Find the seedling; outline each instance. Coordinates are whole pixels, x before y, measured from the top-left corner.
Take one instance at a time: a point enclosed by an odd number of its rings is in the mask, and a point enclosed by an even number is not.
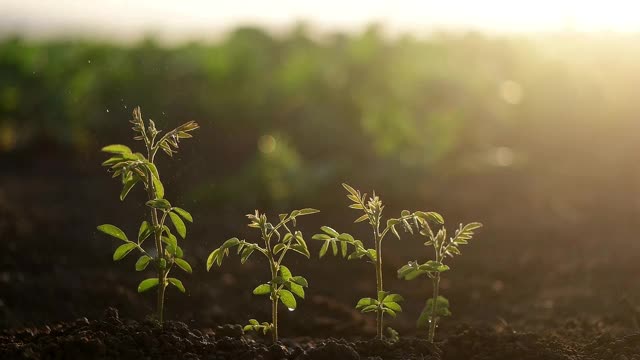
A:
[[[474,231],[480,228],[482,224],[475,222],[464,225],[460,224],[453,236],[447,239],[447,234],[446,230],[443,226],[434,234],[430,225],[424,218],[417,218],[416,228],[419,230],[420,234],[428,238],[424,245],[433,247],[435,254],[435,260],[430,260],[422,264],[418,264],[417,261],[412,261],[402,267],[398,270],[398,277],[407,280],[412,280],[424,275],[431,279],[433,288],[432,297],[427,300],[426,304],[419,317],[417,323],[418,328],[424,328],[428,326],[428,341],[433,342],[438,321],[442,317],[451,315],[449,308],[449,301],[444,297],[439,294],[439,288],[441,273],[447,271],[451,268],[443,263],[447,257],[451,257],[461,254],[459,246],[466,244],[474,236]]]
[[[321,258],[327,253],[330,245],[333,255],[341,254],[349,259],[358,259],[365,258],[375,266],[377,295],[373,298],[368,297],[360,299],[355,307],[363,313],[376,312],[377,337],[383,339],[383,323],[384,313],[394,317],[403,310],[399,304],[403,299],[402,295],[390,293],[384,290],[383,283],[382,263],[383,259],[382,252],[382,242],[386,235],[390,232],[400,239],[396,226],[402,224],[405,230],[413,232],[409,222],[421,218],[425,220],[440,222],[441,218],[439,214],[431,212],[427,213],[423,212],[411,213],[407,211],[403,211],[400,218],[391,218],[387,220],[385,228],[381,230],[383,219],[382,214],[384,206],[380,198],[374,193],[370,198],[346,184],[341,184],[348,192],[347,198],[352,201],[350,208],[362,211],[364,214],[355,220],[355,224],[367,220],[373,229],[373,236],[374,248],[365,248],[361,240],[357,240],[351,235],[347,233],[340,233],[327,225],[320,228],[324,233],[314,235],[312,239],[324,241],[319,254]],[[348,246],[353,247],[353,251],[349,254]]]
[[[178,235],[186,239],[187,229],[183,219],[193,223],[192,214],[181,208],[172,206],[170,202],[164,198],[164,187],[160,179],[159,172],[154,162],[156,154],[161,150],[171,157],[177,151],[180,139],[191,138],[190,132],[199,128],[198,124],[192,120],[160,136],[154,122],[150,119],[145,125],[139,106],[133,112],[133,129],[136,134],[135,140],[145,141],[146,155],[137,152],[133,153],[129,147],[118,144],[106,146],[101,150],[112,155],[102,165],[108,167],[114,178],[120,177],[123,187],[120,196],[122,202],[131,190],[140,182],[149,196],[146,205],[150,208],[148,221],[143,221],[140,226],[136,241],[129,240],[124,231],[114,225],[106,224],[98,226],[98,230],[124,242],[114,251],[113,260],[117,261],[122,259],[135,249],[142,254],[135,264],[136,271],[143,271],[152,263],[157,271],[157,276],[143,280],[138,287],[138,293],[157,287],[157,319],[162,325],[165,289],[169,283],[184,293],[185,289],[180,279],[168,276],[174,265],[188,273],[193,272],[190,264],[183,259],[183,251],[178,244],[178,239],[164,223],[169,217]],[[145,240],[151,237],[155,242],[155,251],[148,251],[143,248]]]
[[[260,323],[254,319],[249,319],[249,324],[244,327],[244,331],[260,331],[265,335],[271,330],[273,343],[278,341],[278,300],[291,311],[296,310],[297,304],[295,296],[304,299],[305,295],[304,288],[309,286],[307,280],[301,276],[294,276],[288,268],[282,264],[285,256],[289,250],[310,258],[310,253],[301,231],[295,229],[297,222],[296,217],[317,213],[316,209],[307,208],[299,210],[295,210],[289,214],[280,214],[278,223],[274,225],[268,221],[266,214],[261,214],[256,210],[254,214],[247,214],[250,221],[249,227],[259,229],[264,246],[236,238],[232,238],[226,241],[209,255],[207,262],[207,271],[209,271],[215,262],[220,267],[224,258],[229,252],[231,248],[236,247],[242,264],[256,251],[265,256],[268,260],[271,276],[269,281],[258,286],[253,291],[254,295],[270,295],[272,315],[271,323],[267,322]]]

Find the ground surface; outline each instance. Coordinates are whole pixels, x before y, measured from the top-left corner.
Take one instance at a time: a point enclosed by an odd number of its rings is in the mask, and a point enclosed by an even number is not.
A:
[[[400,342],[393,344],[369,341],[374,331],[373,317],[354,312],[353,305],[360,297],[371,296],[375,287],[373,269],[369,264],[336,258],[317,260],[318,244],[309,239],[314,257],[310,262],[292,256],[286,264],[297,274],[306,276],[311,286],[297,310],[281,314],[282,344],[271,346],[260,337],[243,338],[231,327],[217,328],[225,324],[244,324],[250,318],[269,319],[269,300],[251,295],[251,289],[265,280],[266,264],[254,257],[242,267],[236,257],[227,258],[222,268],[206,273],[203,263],[209,251],[234,234],[246,235],[243,214],[252,209],[229,209],[201,206],[185,197],[179,199],[197,218],[183,247],[194,269],[194,276],[182,275],[188,295],[168,291],[166,318],[174,320],[162,331],[144,318],[153,311],[153,294],[138,295],[135,288],[144,275],[133,271],[134,257],[115,264],[110,259],[116,244],[95,232],[95,226],[105,222],[120,224],[126,231],[135,232],[144,210],[132,199],[123,205],[117,199],[118,187],[98,169],[63,171],[50,160],[37,163],[16,159],[11,171],[0,173],[0,329],[0,359],[144,358],[225,359],[248,358],[277,359],[526,359],[625,360],[640,359],[639,311],[640,299],[640,243],[632,227],[617,226],[623,215],[605,213],[588,225],[577,226],[566,221],[533,219],[522,224],[502,223],[489,213],[461,220],[480,220],[486,224],[476,241],[463,250],[464,255],[452,261],[442,284],[442,293],[450,299],[453,316],[441,322],[436,349],[424,341],[425,334],[413,326],[430,290],[427,281],[404,282],[395,278],[395,269],[410,260],[427,258],[419,239],[385,240],[385,287],[405,296],[404,312],[387,323],[401,334]],[[335,224],[331,209],[301,225],[308,238],[324,223]],[[346,221],[334,226],[366,239],[366,230],[359,232]],[[110,306],[119,309],[119,318],[110,310],[104,313]],[[354,216],[347,210],[337,210],[342,215]]]

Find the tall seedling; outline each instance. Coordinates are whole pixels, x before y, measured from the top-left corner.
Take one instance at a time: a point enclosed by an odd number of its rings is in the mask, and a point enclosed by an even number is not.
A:
[[[157,319],[162,324],[165,290],[169,283],[185,293],[183,283],[176,278],[167,276],[175,266],[191,274],[192,269],[188,262],[183,259],[183,252],[176,237],[165,223],[169,217],[178,235],[184,239],[186,235],[186,226],[183,219],[193,223],[193,217],[184,209],[172,206],[170,202],[164,198],[164,187],[160,179],[160,175],[154,161],[157,153],[161,150],[171,157],[177,151],[180,139],[193,137],[188,133],[199,128],[196,122],[190,121],[162,135],[151,119],[145,125],[139,106],[133,112],[133,130],[137,135],[133,138],[144,142],[147,154],[135,153],[127,146],[118,144],[106,146],[102,150],[112,156],[101,165],[108,167],[114,178],[119,177],[123,185],[119,200],[124,200],[133,187],[140,183],[145,190],[148,197],[146,204],[149,208],[149,219],[141,222],[136,241],[129,240],[124,231],[113,225],[107,224],[99,225],[97,230],[125,242],[114,251],[113,261],[121,260],[136,248],[141,254],[135,265],[136,271],[144,271],[150,263],[156,268],[156,277],[143,280],[137,288],[140,293],[157,287]],[[145,240],[153,237],[155,247],[154,251],[148,251],[143,248]]]
[[[232,238],[226,241],[209,255],[207,262],[207,272],[211,269],[214,263],[221,267],[224,258],[233,247],[237,247],[237,252],[241,257],[241,264],[245,263],[251,254],[257,251],[267,258],[270,270],[270,280],[256,287],[252,293],[256,295],[269,295],[271,302],[272,317],[271,322],[259,322],[254,319],[249,319],[249,324],[244,327],[244,331],[261,331],[265,335],[271,330],[273,343],[278,341],[278,300],[291,311],[296,310],[297,304],[294,295],[302,299],[305,295],[304,288],[309,286],[307,280],[301,276],[293,276],[290,270],[282,264],[285,256],[289,250],[310,258],[310,253],[301,231],[295,229],[297,222],[297,217],[320,212],[315,209],[305,208],[307,209],[295,210],[289,214],[280,214],[278,223],[274,225],[267,220],[267,216],[258,212],[246,215],[250,221],[249,227],[259,229],[264,246],[236,238]]]
[[[447,271],[451,268],[443,263],[446,258],[461,254],[458,246],[466,244],[474,236],[474,231],[480,228],[482,224],[475,222],[464,225],[460,224],[459,228],[455,232],[453,236],[447,239],[447,234],[446,230],[443,226],[434,234],[429,223],[422,218],[418,218],[416,226],[421,234],[427,238],[424,246],[433,246],[435,258],[419,265],[417,261],[410,262],[398,270],[398,277],[408,280],[412,280],[425,274],[432,282],[432,297],[428,299],[424,308],[418,319],[417,324],[418,328],[423,328],[428,327],[428,341],[433,342],[438,321],[442,317],[451,315],[449,308],[449,301],[444,297],[439,294],[439,289],[441,273]]]
[[[439,214],[431,212],[421,212],[411,213],[407,210],[403,211],[400,218],[389,218],[383,228],[383,219],[382,214],[384,206],[379,197],[374,194],[370,198],[346,184],[342,184],[348,193],[346,197],[353,202],[349,207],[360,211],[364,213],[354,223],[368,221],[373,231],[373,238],[374,248],[365,248],[362,241],[356,239],[348,233],[340,233],[328,226],[324,226],[320,229],[325,233],[314,235],[312,239],[324,241],[320,251],[320,257],[325,256],[330,246],[334,256],[341,252],[343,257],[347,257],[349,245],[354,250],[348,255],[348,259],[355,259],[366,258],[375,268],[377,292],[375,298],[361,298],[355,307],[365,313],[370,312],[376,312],[376,329],[377,337],[382,339],[384,326],[383,327],[384,313],[395,317],[397,312],[403,311],[399,303],[404,300],[400,294],[394,294],[384,291],[382,266],[383,262],[382,249],[382,242],[386,235],[390,232],[400,239],[396,226],[401,224],[406,231],[414,232],[408,221],[417,222],[417,218],[440,223],[442,218]]]

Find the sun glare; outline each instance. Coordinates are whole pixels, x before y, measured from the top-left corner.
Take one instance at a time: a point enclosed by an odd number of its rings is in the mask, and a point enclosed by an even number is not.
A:
[[[165,0],[140,0],[135,2],[120,0],[93,2],[70,0],[63,3],[35,0],[0,0],[0,18],[18,26],[37,26],[45,31],[63,28],[70,29],[80,26],[98,31],[143,32],[158,31],[164,34],[197,34],[204,30],[226,30],[241,24],[253,24],[276,28],[285,27],[302,20],[322,30],[357,30],[372,22],[384,23],[390,30],[407,31],[425,31],[443,29],[469,29],[494,32],[553,32],[566,30],[589,32],[611,31],[628,33],[640,31],[640,24],[637,20],[640,9],[640,3],[632,1],[613,0],[607,1],[580,1],[576,0],[560,1],[547,0],[520,2],[499,0],[471,1],[454,0],[448,1],[415,0],[395,1],[370,0],[307,2],[288,0],[269,2],[257,0],[220,1],[190,0],[181,1]]]

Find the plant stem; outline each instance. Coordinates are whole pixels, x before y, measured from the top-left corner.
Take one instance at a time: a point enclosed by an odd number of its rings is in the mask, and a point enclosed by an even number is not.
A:
[[[160,261],[163,257],[163,251],[161,235],[162,235],[162,229],[159,224],[157,210],[154,208],[150,208],[150,213],[152,224],[154,231],[155,247],[156,245],[157,254],[158,282],[159,280],[157,295],[157,318],[161,325],[163,324],[164,302],[164,298],[166,286],[166,274],[165,269],[161,268],[161,262]],[[155,193],[155,189],[153,185],[153,173],[147,168],[147,176],[148,180],[147,189],[148,199],[152,200],[156,198]],[[150,149],[148,155],[150,163],[153,163],[153,155]]]
[[[272,287],[272,325],[273,323],[272,332],[272,340],[275,344],[278,340],[278,326],[277,328],[278,320],[278,302],[277,294],[274,287],[273,289]]]
[[[433,289],[432,306],[432,312],[430,318],[429,324],[429,328],[428,341],[432,343],[434,342],[435,333],[436,327],[436,317],[437,299],[439,295],[439,290],[440,274],[436,273],[435,277],[432,280]]]
[[[382,259],[381,239],[377,230],[374,232],[376,252],[376,279],[377,289],[376,298],[379,297],[379,293],[383,291]],[[376,337],[382,340],[383,336],[383,312],[381,308],[378,308],[376,315]]]
[[[269,261],[272,281],[271,282],[271,290],[272,312],[272,340],[274,343],[278,341],[278,311],[277,307],[278,303],[278,296],[276,286],[273,280],[276,278],[278,269],[278,263],[275,261],[270,243],[270,237],[264,229],[261,229],[263,238],[265,242],[265,247],[267,252],[267,256]]]

